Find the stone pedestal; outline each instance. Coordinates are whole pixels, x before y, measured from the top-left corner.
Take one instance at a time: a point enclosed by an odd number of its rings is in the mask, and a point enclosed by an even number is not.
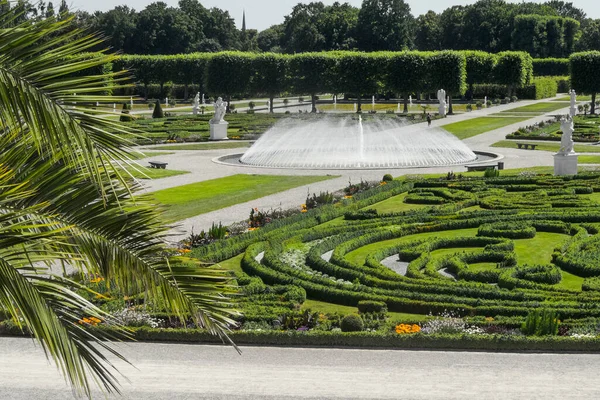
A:
[[[439,116],[441,117],[445,117],[446,115],[446,106],[444,104],[440,104],[438,108]]]
[[[228,140],[227,133],[228,122],[224,121],[220,121],[219,123],[214,123],[210,122],[209,124],[210,128],[210,136],[209,140],[214,140],[212,141],[221,140]]]
[[[570,114],[571,118],[575,118],[573,117],[576,116],[578,111],[577,108],[572,106],[571,108],[570,106],[570,111],[569,116]]]
[[[578,167],[578,153],[571,153],[569,154],[554,154],[554,176],[576,175]]]

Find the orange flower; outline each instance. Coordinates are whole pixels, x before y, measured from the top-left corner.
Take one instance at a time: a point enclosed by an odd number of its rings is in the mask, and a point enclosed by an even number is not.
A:
[[[105,279],[101,277],[97,277],[92,279],[89,281],[92,283],[98,283],[104,280]]]
[[[398,324],[395,329],[396,333],[401,334],[406,334],[417,333],[421,331],[421,329],[419,325],[413,324]]]

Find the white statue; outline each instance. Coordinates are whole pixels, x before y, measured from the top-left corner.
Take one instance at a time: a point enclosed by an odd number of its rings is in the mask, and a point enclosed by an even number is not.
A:
[[[205,96],[203,92],[202,95],[202,103],[203,105],[206,104],[205,100]]]
[[[227,102],[224,102],[220,96],[214,104],[214,116],[209,122],[213,124],[217,124],[223,121],[224,121],[224,116],[226,112]]]
[[[134,101],[133,103],[133,98],[134,97],[130,96],[130,105],[131,109],[133,109]]]
[[[169,105],[169,100],[167,96],[165,99],[165,106],[168,107]]]
[[[200,93],[198,92],[194,98],[193,101],[193,115],[197,115],[199,111],[200,101]]]
[[[570,96],[570,115],[572,119],[576,114],[577,116],[576,94],[576,93],[573,89],[569,92]]]
[[[446,92],[444,89],[440,89],[437,93],[437,98],[439,102],[439,106],[438,110],[440,116],[445,117],[446,113]]]
[[[572,136],[574,130],[573,121],[571,118],[567,117],[568,118],[561,118],[561,128],[562,132],[561,141],[561,146],[557,154],[565,155],[572,154],[574,153],[574,144]]]

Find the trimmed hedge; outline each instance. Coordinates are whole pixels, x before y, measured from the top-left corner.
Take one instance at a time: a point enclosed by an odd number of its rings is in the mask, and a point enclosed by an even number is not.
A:
[[[555,97],[557,93],[558,89],[558,85],[556,79],[552,78],[535,78],[531,84],[517,89],[517,96],[521,99],[542,99],[546,98]]]
[[[569,58],[545,58],[541,59],[537,58],[532,60],[533,68],[533,73],[535,77],[562,76],[569,75]]]

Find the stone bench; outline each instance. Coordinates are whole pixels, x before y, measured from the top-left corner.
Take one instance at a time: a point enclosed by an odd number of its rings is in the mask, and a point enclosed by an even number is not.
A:
[[[166,169],[166,166],[169,164],[165,162],[151,161],[149,161],[150,166],[151,168],[162,169]]]
[[[525,143],[517,143],[518,148],[520,149],[525,148],[523,149],[528,149],[535,150],[537,144]]]
[[[492,168],[500,170],[504,170],[504,161],[503,163],[502,161],[495,164],[475,165],[465,165],[466,169],[467,167],[467,172],[476,171],[484,171],[488,169],[488,168]]]

